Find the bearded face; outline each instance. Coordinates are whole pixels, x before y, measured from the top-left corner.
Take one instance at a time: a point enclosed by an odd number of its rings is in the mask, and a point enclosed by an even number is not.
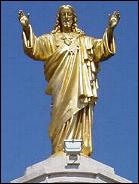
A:
[[[71,8],[67,7],[63,7],[63,9],[62,7],[59,14],[60,18],[60,23],[62,30],[66,29],[67,30],[71,30],[73,23],[74,16],[73,11]]]

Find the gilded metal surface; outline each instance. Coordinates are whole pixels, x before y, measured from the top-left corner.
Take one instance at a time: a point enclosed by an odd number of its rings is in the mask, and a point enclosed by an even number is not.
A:
[[[27,55],[35,60],[40,60],[44,62],[44,71],[45,77],[48,82],[46,93],[52,96],[52,107],[51,120],[49,130],[49,134],[52,144],[52,152],[54,155],[59,154],[63,154],[63,145],[65,139],[83,139],[83,146],[82,155],[90,156],[93,150],[92,147],[92,133],[93,109],[96,103],[98,96],[97,92],[98,86],[97,74],[99,70],[99,62],[104,61],[115,54],[115,41],[113,35],[113,31],[120,19],[120,15],[118,11],[115,11],[109,18],[108,26],[105,31],[102,39],[98,39],[88,36],[81,30],[77,26],[77,18],[73,7],[66,5],[62,5],[59,9],[55,26],[51,33],[36,37],[29,22],[29,17],[25,15],[23,11],[20,9],[18,17],[23,29],[23,36],[24,50]]]

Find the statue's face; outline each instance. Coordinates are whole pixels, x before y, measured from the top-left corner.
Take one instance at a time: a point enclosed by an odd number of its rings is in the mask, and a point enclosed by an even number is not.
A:
[[[73,14],[72,8],[71,10],[69,7],[65,7],[61,9],[60,12],[60,22],[62,27],[67,29],[72,27],[74,15]]]

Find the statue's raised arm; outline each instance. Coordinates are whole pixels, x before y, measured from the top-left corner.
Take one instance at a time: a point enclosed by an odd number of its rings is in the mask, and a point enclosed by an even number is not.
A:
[[[50,54],[50,50],[48,44],[47,46],[48,35],[47,37],[45,33],[44,35],[38,37],[35,35],[32,29],[32,27],[29,21],[29,13],[26,15],[23,10],[19,10],[18,14],[18,18],[21,25],[23,29],[23,34],[22,32],[23,40],[24,50],[26,54],[30,57],[35,60],[39,60],[43,61],[47,59],[47,56],[48,58]],[[45,41],[45,45],[44,43]]]
[[[19,22],[20,22],[24,32],[25,32],[27,37],[29,37],[29,15],[28,13],[26,17],[25,12],[24,14],[23,10],[19,10],[18,15]]]
[[[116,46],[115,42],[114,33],[113,35],[115,27],[118,25],[120,19],[120,15],[119,11],[115,11],[110,15],[109,13],[108,23],[105,31],[103,35],[102,39],[95,39],[94,42],[94,61],[97,62],[103,61],[106,60],[112,56],[116,53]]]
[[[109,13],[108,25],[107,29],[108,35],[108,39],[109,43],[110,43],[113,37],[113,32],[115,28],[118,24],[120,19],[120,12],[118,11],[114,11],[113,14],[110,15]]]

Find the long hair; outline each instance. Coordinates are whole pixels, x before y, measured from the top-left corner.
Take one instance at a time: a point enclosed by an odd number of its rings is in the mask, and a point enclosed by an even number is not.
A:
[[[80,34],[84,34],[83,35],[85,34],[83,30],[82,32],[82,30],[78,28],[77,23],[77,17],[75,12],[72,6],[68,5],[63,5],[59,8],[56,19],[56,23],[53,30],[52,31],[53,35],[55,33],[61,32],[61,28],[60,17],[60,13],[62,8],[67,8],[67,7],[71,9],[73,14],[73,21],[72,28],[72,32],[76,32]]]

